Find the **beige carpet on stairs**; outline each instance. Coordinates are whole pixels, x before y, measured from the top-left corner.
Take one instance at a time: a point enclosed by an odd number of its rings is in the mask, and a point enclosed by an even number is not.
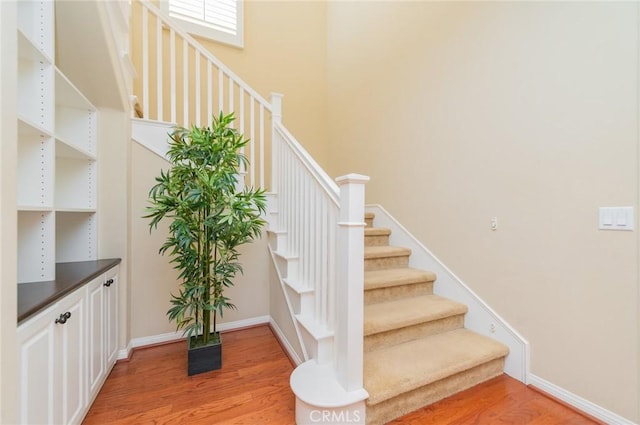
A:
[[[432,290],[436,276],[431,272],[409,268],[410,249],[388,246],[390,231],[373,227],[374,216],[369,213],[365,217],[365,250],[364,385],[370,396],[367,402],[367,424],[383,424],[412,411],[440,400],[503,373],[505,355],[509,354],[507,347],[500,343],[464,328],[464,316],[468,309],[465,305],[433,294]]]

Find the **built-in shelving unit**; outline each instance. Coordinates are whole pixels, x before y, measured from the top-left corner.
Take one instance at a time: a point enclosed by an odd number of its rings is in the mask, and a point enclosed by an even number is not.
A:
[[[18,13],[18,178],[17,184],[18,220],[18,283],[54,280],[56,262],[88,261],[97,259],[97,173],[98,111],[55,65],[55,1],[38,1],[24,0],[17,3]]]

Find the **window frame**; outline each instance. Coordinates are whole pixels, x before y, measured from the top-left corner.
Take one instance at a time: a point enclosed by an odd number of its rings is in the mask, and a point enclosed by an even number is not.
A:
[[[236,33],[235,35],[186,20],[178,16],[172,15],[169,10],[169,5],[171,0],[160,0],[160,5],[162,12],[178,25],[189,33],[193,35],[217,42],[240,48],[244,48],[244,27],[243,23],[244,19],[244,0],[236,0]]]

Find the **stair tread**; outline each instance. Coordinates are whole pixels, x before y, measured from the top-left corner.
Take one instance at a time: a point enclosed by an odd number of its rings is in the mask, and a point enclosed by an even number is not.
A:
[[[387,236],[391,234],[391,229],[387,228],[375,227],[366,227],[364,230],[365,236]]]
[[[424,295],[420,296],[366,305],[364,308],[364,335],[370,335],[402,328],[441,319],[452,316],[465,314],[468,310],[466,305],[448,299],[437,295]]]
[[[364,256],[365,260],[368,259],[380,258],[400,256],[406,256],[411,254],[411,250],[407,248],[402,247],[388,246],[365,246],[364,251]]]
[[[508,347],[498,342],[463,328],[443,333],[433,335],[394,346],[365,353],[364,360],[364,385],[370,396],[368,404],[376,404],[406,392],[413,390],[504,356],[508,354]]]
[[[371,219],[375,217],[375,213],[371,212],[365,212],[365,218],[371,218]]]
[[[427,282],[432,282],[436,280],[436,276],[434,272],[405,267],[403,268],[394,268],[370,271],[365,271],[364,276],[364,286],[365,290],[377,289],[381,288]]]

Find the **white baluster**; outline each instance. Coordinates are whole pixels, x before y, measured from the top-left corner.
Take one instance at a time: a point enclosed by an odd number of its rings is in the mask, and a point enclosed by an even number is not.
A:
[[[234,112],[234,83],[233,79],[229,78],[228,97],[229,95],[228,104],[228,113]],[[235,121],[231,123],[231,127],[235,129],[236,125]]]
[[[189,83],[188,60],[188,52],[189,48],[187,40],[183,38],[183,98],[183,121],[182,126],[188,129],[189,125]]]
[[[196,125],[199,126],[201,125],[201,106],[200,102],[201,98],[201,73],[200,54],[196,49],[195,54],[195,117]]]
[[[207,60],[207,118],[206,122],[209,123],[211,122],[213,115],[213,94],[214,90],[213,85],[213,69],[211,61]]]
[[[264,162],[265,158],[264,151],[264,146],[265,142],[264,137],[264,104],[260,102],[260,107],[259,111],[260,111],[259,119],[260,139],[259,158],[260,180],[260,187],[264,188],[265,179],[264,172]]]
[[[142,15],[142,32],[143,36],[142,45],[142,59],[143,89],[142,101],[143,103],[143,114],[145,119],[149,119],[149,57],[148,24],[148,12],[146,8],[143,8]]]
[[[241,85],[240,87],[239,100],[240,104],[239,108],[240,112],[238,117],[239,123],[239,130],[244,136],[245,132],[245,126],[244,128],[245,120],[244,122],[245,114],[245,107],[244,100],[245,94],[244,90]],[[240,167],[240,171],[246,174],[246,164],[242,163]],[[245,153],[245,147],[243,146],[240,151],[243,156]]]
[[[224,79],[225,75],[222,69],[218,67],[218,113],[223,113],[224,109]]]
[[[171,122],[175,124],[177,119],[176,110],[177,103],[176,82],[176,53],[175,36],[175,32],[172,27],[170,30],[170,80],[171,102]]]
[[[250,142],[249,146],[250,152],[249,164],[250,168],[250,181],[251,187],[255,187],[255,100],[252,95],[250,98]]]
[[[156,28],[156,81],[156,92],[157,97],[156,101],[157,105],[157,115],[156,119],[163,122],[163,82],[163,54],[162,31],[162,22],[157,16],[155,20]]]

